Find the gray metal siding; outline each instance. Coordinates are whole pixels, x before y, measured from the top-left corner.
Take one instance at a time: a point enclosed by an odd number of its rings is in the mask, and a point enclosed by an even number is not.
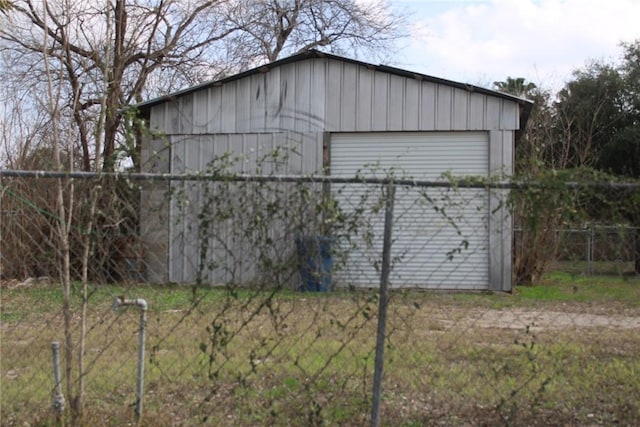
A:
[[[490,227],[489,241],[490,253],[490,274],[491,290],[508,291],[512,289],[512,219],[508,207],[508,201],[509,191],[495,189],[490,191],[489,208],[491,214],[489,223]],[[513,171],[513,159],[514,133],[510,131],[492,131],[488,134],[490,139],[489,146],[490,152],[489,161],[490,171],[493,176],[511,175]]]
[[[403,101],[403,125],[402,130],[406,131],[419,128],[419,121],[421,108],[420,91],[420,82],[413,80],[406,80],[406,84],[405,93]]]
[[[515,102],[444,85],[395,75],[370,69],[360,65],[325,59],[311,59],[284,65],[276,69],[190,94],[152,108],[152,117],[162,116],[164,123],[157,126],[168,134],[182,134],[268,132],[291,130],[300,132],[319,131],[344,132],[367,131],[455,131],[478,130],[514,130],[519,128],[519,106]]]
[[[322,158],[321,152],[316,151],[322,147],[323,134],[319,133],[274,132],[270,133],[221,134],[213,135],[176,135],[169,138],[172,149],[171,172],[178,174],[191,173],[195,174],[207,171],[213,159],[219,159],[230,152],[233,162],[226,170],[230,172],[252,174],[308,174],[320,168],[313,160]],[[198,268],[200,243],[198,233],[200,225],[197,219],[204,202],[203,183],[190,181],[173,184],[174,190],[170,208],[169,231],[169,268],[168,277],[170,281],[180,283],[192,283],[196,280]],[[207,272],[203,278],[208,283],[226,283],[232,280],[247,282],[255,279],[255,267],[245,264],[239,255],[243,252],[241,244],[230,230],[209,241],[209,257],[227,265],[238,263],[234,277],[228,270],[220,269]],[[271,161],[259,162],[257,160],[287,146],[289,160],[286,164],[276,167]],[[228,250],[235,251],[236,257],[231,257]],[[260,163],[260,171],[255,170]],[[235,184],[223,184],[231,187]]]
[[[446,131],[491,130],[496,129],[513,130],[519,127],[519,106],[514,102],[443,85],[389,74],[353,64],[332,61],[327,64],[326,130],[333,132],[374,131]]]

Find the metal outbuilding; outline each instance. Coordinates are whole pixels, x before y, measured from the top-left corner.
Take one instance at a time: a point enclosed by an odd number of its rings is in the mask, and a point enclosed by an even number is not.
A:
[[[516,135],[525,124],[531,102],[499,92],[382,65],[375,65],[317,51],[309,51],[229,77],[197,86],[140,104],[139,109],[156,136],[143,139],[142,154],[145,172],[184,173],[202,171],[212,157],[226,152],[249,153],[264,147],[273,148],[296,141],[298,155],[288,161],[284,173],[305,175],[329,173],[338,176],[352,176],[368,164],[398,168],[413,178],[435,180],[445,173],[487,177],[512,173]],[[412,214],[409,200],[394,245],[409,255],[392,278],[394,286],[459,289],[511,290],[511,269],[512,221],[504,204],[504,191],[480,189],[462,211],[470,250],[461,262],[444,265],[436,258],[447,251],[442,246],[452,237],[445,233],[424,245],[415,245],[416,237],[433,222],[418,211]],[[169,209],[153,222],[166,221],[166,226],[145,234],[147,253],[154,255],[149,261],[150,282],[193,282],[194,272],[185,266],[184,258],[195,255],[175,246],[181,232]],[[150,200],[163,198],[164,190],[147,188],[145,195]],[[361,275],[362,285],[376,279],[372,276]],[[358,254],[354,254],[354,264],[358,263]]]

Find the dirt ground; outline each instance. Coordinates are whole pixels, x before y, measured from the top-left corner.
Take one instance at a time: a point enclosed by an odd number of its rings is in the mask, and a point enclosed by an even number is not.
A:
[[[469,312],[462,323],[471,326],[487,328],[521,329],[527,326],[534,331],[539,330],[566,329],[571,327],[580,328],[600,327],[620,329],[640,329],[640,316],[583,313],[540,310],[540,311],[518,308],[514,309],[486,309]],[[443,322],[454,322],[444,320]]]

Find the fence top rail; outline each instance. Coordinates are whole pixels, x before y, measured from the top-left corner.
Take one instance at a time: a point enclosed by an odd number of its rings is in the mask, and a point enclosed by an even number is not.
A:
[[[0,169],[0,178],[17,178],[68,179],[92,179],[105,178],[124,179],[138,181],[193,181],[238,182],[327,183],[376,184],[387,184],[392,183],[402,186],[452,188],[518,189],[533,188],[545,188],[550,186],[542,182],[528,181],[493,180],[482,177],[463,177],[443,178],[443,180],[423,180],[392,176],[378,177],[366,177],[360,176],[346,177],[326,175],[281,175],[219,174],[193,173],[186,174],[107,172],[23,170]],[[605,181],[583,182],[571,182],[562,183],[568,188],[625,189],[629,190],[640,189],[640,182],[613,182]]]

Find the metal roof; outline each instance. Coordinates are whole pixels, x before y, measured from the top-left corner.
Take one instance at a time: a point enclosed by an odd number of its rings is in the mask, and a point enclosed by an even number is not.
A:
[[[525,127],[529,114],[533,105],[532,101],[502,92],[432,76],[384,65],[377,65],[316,50],[308,50],[243,72],[220,79],[207,82],[136,104],[143,116],[147,116],[150,108],[159,104],[175,100],[180,97],[200,90],[218,86],[256,74],[264,73],[283,65],[316,58],[327,58],[338,61],[359,65],[374,70],[400,76],[444,85],[468,91],[513,101],[519,104],[521,108],[521,130]]]

